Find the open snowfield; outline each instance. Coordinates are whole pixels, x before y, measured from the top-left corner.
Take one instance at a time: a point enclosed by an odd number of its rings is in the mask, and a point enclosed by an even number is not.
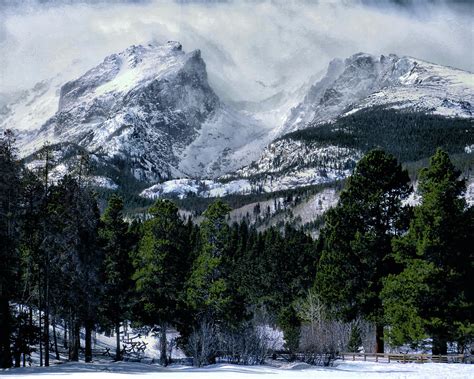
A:
[[[61,378],[78,379],[82,378],[101,379],[117,378],[124,379],[146,379],[150,378],[181,379],[232,379],[236,378],[253,379],[273,378],[278,379],[318,379],[322,378],[337,379],[375,378],[406,379],[416,378],[421,379],[444,378],[469,379],[474,378],[474,365],[466,364],[444,364],[434,363],[420,364],[412,363],[406,364],[392,363],[354,362],[337,362],[335,366],[331,368],[313,367],[299,363],[279,367],[265,366],[242,366],[223,364],[215,365],[202,368],[195,368],[184,366],[173,366],[166,369],[156,365],[124,362],[113,363],[108,362],[91,364],[77,363],[67,363],[47,368],[21,368],[0,372],[0,378],[31,378],[37,375],[42,379],[53,379]]]

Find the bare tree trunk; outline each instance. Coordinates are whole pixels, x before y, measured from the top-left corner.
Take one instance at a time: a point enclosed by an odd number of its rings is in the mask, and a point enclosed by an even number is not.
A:
[[[72,360],[73,351],[74,339],[73,326],[72,322],[72,318],[70,315],[70,320],[68,324],[69,333],[68,340],[68,359],[71,360]]]
[[[432,345],[432,354],[435,355],[447,355],[447,342],[445,338],[438,336],[433,336]]]
[[[53,320],[53,325],[52,323],[53,330],[54,346],[55,350],[56,360],[59,360],[60,358],[58,348],[57,338],[56,327],[56,322],[54,318]]]
[[[0,286],[0,320],[2,324],[0,328],[0,368],[10,368],[12,364],[11,356],[10,343],[10,315],[9,302],[7,297],[2,295]]]
[[[92,360],[92,330],[93,324],[91,320],[86,320],[85,325],[85,362],[91,362]]]
[[[33,309],[31,305],[29,308],[29,330],[33,330]],[[32,338],[32,333],[29,333],[29,346],[32,346],[33,343]]]
[[[45,366],[49,366],[49,351],[50,347],[49,336],[49,313],[47,305],[45,307],[44,334],[44,364]]]
[[[375,352],[378,353],[384,353],[384,326],[381,324],[376,324],[376,341]]]
[[[67,332],[69,325],[65,318],[64,323],[64,329],[63,340],[63,344],[64,348],[68,349],[68,336]]]
[[[72,338],[71,340],[72,344],[71,349],[71,361],[79,361],[80,338],[80,328],[79,324],[77,320],[72,321],[72,329],[71,334]]]
[[[15,368],[19,368],[21,365],[21,353],[15,349],[14,350],[14,366]]]
[[[44,335],[45,353],[44,360],[45,366],[49,366],[49,353],[50,349],[49,326],[49,272],[48,268],[49,260],[49,252],[47,260],[45,267],[45,306]]]
[[[45,350],[44,362],[45,366],[49,366],[49,353],[50,349],[49,334],[49,262],[49,250],[47,247],[46,251],[46,255],[44,263],[44,325],[44,352]],[[49,160],[49,149],[46,149],[45,168],[45,195],[48,190]],[[45,229],[45,224],[43,224],[43,237],[46,236]],[[41,300],[41,291],[39,288],[39,297]],[[40,321],[41,319],[41,306],[40,308]],[[41,284],[41,278],[39,282]],[[41,351],[41,344],[40,349]],[[41,325],[40,328],[41,331]]]
[[[72,360],[72,351],[74,342],[73,331],[73,320],[72,316],[71,309],[69,309],[69,313],[68,330],[69,335],[68,336],[68,359],[71,360]]]
[[[41,306],[41,300],[39,302],[38,316],[39,322],[39,334],[40,332],[39,344],[40,362],[40,366],[43,366],[43,343],[42,345],[43,337],[44,337],[42,331],[43,333],[42,325]],[[39,297],[41,299],[41,294],[40,292]]]
[[[163,366],[167,366],[168,362],[167,357],[167,339],[166,337],[167,327],[166,323],[163,323],[160,328],[160,364]]]
[[[115,359],[116,361],[120,361],[122,358],[120,342],[120,321],[117,321],[115,325],[116,343],[116,354]]]

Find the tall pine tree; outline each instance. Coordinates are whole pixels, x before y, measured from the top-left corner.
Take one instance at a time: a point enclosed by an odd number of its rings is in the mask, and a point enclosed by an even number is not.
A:
[[[217,200],[208,207],[204,214],[204,219],[200,226],[200,251],[193,265],[191,275],[188,284],[187,296],[189,304],[198,312],[200,317],[219,322],[229,318],[230,316],[228,312],[231,304],[231,299],[229,295],[229,288],[227,279],[228,273],[224,264],[225,257],[230,253],[230,228],[226,220],[227,215],[231,208],[221,200]]]
[[[92,357],[91,352],[91,333],[97,318],[101,290],[100,279],[100,270],[103,258],[98,240],[99,212],[94,195],[86,188],[81,187],[75,179],[66,175],[57,185],[50,187],[47,209],[45,214],[46,220],[45,235],[41,249],[51,251],[49,267],[50,273],[54,273],[55,281],[50,283],[50,290],[57,294],[57,301],[61,307],[60,311],[63,318],[68,320],[71,338],[69,355],[71,360],[77,361],[79,357],[80,339],[80,327],[85,326],[85,360],[90,361]]]
[[[16,274],[19,267],[18,242],[18,226],[20,175],[20,166],[16,159],[14,148],[14,140],[13,133],[7,129],[0,141],[0,251],[0,360],[0,368],[9,368],[12,364],[10,342],[11,329],[12,325],[10,306],[10,301],[14,299],[15,294]]]
[[[429,335],[433,338],[433,354],[447,354],[447,341],[457,341],[462,345],[465,340],[473,337],[474,327],[473,321],[474,313],[473,291],[468,285],[474,274],[474,236],[473,211],[466,209],[466,204],[463,194],[465,190],[465,180],[459,178],[461,172],[456,169],[445,152],[439,149],[430,161],[430,166],[422,170],[419,177],[419,192],[422,198],[421,204],[415,208],[414,216],[407,234],[398,238],[394,242],[395,257],[404,266],[401,273],[392,275],[386,280],[383,294],[386,317],[391,326],[391,335],[394,345],[408,342],[415,343]]]
[[[102,312],[108,322],[110,322],[115,329],[116,337],[116,360],[121,360],[120,331],[120,325],[127,318],[133,283],[132,278],[133,268],[130,255],[132,247],[132,240],[128,232],[129,226],[124,220],[123,215],[123,201],[118,195],[113,195],[109,200],[108,205],[103,214],[101,220],[101,225],[99,231],[99,236],[101,240],[104,255],[103,272],[103,295],[101,304]]]
[[[384,322],[382,302],[380,296],[383,279],[395,270],[392,254],[391,241],[404,230],[404,222],[405,216],[401,201],[407,197],[410,191],[408,175],[394,157],[380,150],[372,150],[360,160],[341,195],[338,205],[327,213],[325,226],[321,232],[319,243],[321,256],[316,277],[316,286],[323,300],[332,310],[337,317],[347,320],[353,320],[360,316],[376,323],[376,351],[380,353],[384,351],[383,340]]]
[[[153,326],[159,326],[160,332],[160,349],[161,353],[160,360],[163,365],[168,364],[166,334],[168,327],[174,323],[178,315],[187,267],[186,263],[187,259],[185,229],[184,224],[178,213],[176,205],[168,200],[159,200],[150,208],[149,212],[152,217],[143,224],[143,234],[139,244],[138,252],[134,258],[135,273],[133,277],[136,282],[136,288],[138,295],[138,301],[143,305],[141,312],[137,315],[142,323]]]

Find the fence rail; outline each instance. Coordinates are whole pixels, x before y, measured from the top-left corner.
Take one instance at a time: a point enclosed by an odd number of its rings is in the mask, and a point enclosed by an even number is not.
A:
[[[420,354],[387,353],[355,353],[348,352],[339,354],[342,360],[386,362],[386,363],[395,362],[407,363],[411,362],[420,363],[425,363],[429,362],[438,363],[473,363],[473,359],[472,356],[459,354],[455,355],[442,355]]]

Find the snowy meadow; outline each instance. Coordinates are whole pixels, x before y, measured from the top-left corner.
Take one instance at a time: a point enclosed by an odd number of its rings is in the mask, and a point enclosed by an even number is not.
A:
[[[46,379],[61,378],[79,379],[86,377],[92,379],[106,379],[118,377],[122,379],[162,378],[169,379],[232,379],[236,378],[251,379],[273,378],[278,379],[320,379],[324,378],[339,379],[379,378],[396,379],[425,379],[444,378],[469,379],[474,377],[474,366],[467,364],[441,364],[437,363],[419,364],[414,363],[402,364],[398,363],[346,362],[339,361],[332,367],[328,368],[314,367],[299,363],[276,366],[244,366],[221,364],[198,368],[182,366],[172,366],[165,368],[159,366],[128,362],[84,364],[80,363],[68,363],[47,368],[21,368],[3,372],[0,377],[17,379],[24,378],[31,378],[35,373]]]

